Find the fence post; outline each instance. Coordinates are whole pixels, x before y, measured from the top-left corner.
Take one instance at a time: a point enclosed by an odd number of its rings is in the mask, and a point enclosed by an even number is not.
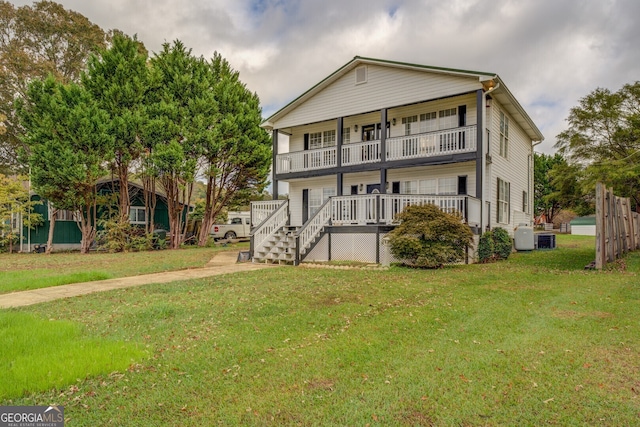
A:
[[[608,242],[607,246],[606,261],[611,263],[614,259],[615,247],[615,240],[614,217],[614,205],[612,201],[612,195],[608,189],[605,190],[607,207],[606,212],[607,218],[607,238]]]
[[[606,254],[605,255],[606,247],[606,231],[604,201],[604,188],[603,183],[597,182],[596,187],[596,261],[596,269],[602,269],[605,264]]]

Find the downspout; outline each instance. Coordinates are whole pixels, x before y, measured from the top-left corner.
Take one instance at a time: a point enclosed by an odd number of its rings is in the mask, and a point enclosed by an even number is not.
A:
[[[487,224],[485,222],[486,198],[487,189],[486,191],[486,185],[488,168],[486,164],[486,158],[488,151],[488,147],[491,142],[490,140],[482,144],[482,162],[484,162],[482,181],[482,194],[480,195],[481,203],[481,234],[489,224]],[[483,143],[487,134],[487,129],[490,129],[490,125],[487,122],[487,115],[486,110],[487,100],[487,96],[494,92],[498,88],[500,87],[500,82],[495,85],[484,93],[482,114],[483,126],[482,139]],[[487,212],[486,216],[488,223],[491,221],[491,212]]]

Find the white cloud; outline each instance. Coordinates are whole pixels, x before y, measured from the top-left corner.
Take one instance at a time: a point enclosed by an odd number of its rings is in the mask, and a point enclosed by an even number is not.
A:
[[[636,0],[609,0],[586,2],[582,0],[540,0],[525,2],[513,0],[297,0],[158,0],[154,1],[106,0],[59,0],[66,8],[78,11],[105,29],[118,28],[128,34],[137,34],[150,51],[159,51],[162,43],[180,39],[198,55],[209,57],[217,50],[238,70],[250,89],[258,93],[267,114],[277,110],[357,55],[431,65],[495,72],[500,75],[546,136],[547,141],[538,148],[550,152],[556,136],[564,127],[568,111],[581,98],[597,87],[607,87],[615,91],[624,84],[640,78],[640,50],[636,46],[640,33],[637,18],[640,14],[640,3]],[[14,0],[16,6],[32,3],[22,0]]]

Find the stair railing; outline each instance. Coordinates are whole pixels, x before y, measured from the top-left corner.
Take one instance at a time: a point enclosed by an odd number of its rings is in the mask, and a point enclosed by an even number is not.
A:
[[[296,233],[295,238],[296,242],[295,265],[299,265],[301,258],[301,250],[306,250],[311,246],[315,238],[323,231],[324,227],[331,223],[332,215],[332,205],[331,198],[328,198],[315,213]]]
[[[289,221],[289,217],[288,200],[286,200],[251,232],[251,249],[252,255],[261,250],[266,242],[279,230],[283,227],[286,226]]]

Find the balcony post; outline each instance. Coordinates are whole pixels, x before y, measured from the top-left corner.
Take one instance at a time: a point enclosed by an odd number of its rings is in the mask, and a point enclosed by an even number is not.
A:
[[[381,111],[381,119],[380,142],[380,158],[382,165],[380,172],[380,194],[386,194],[387,168],[386,170],[385,164],[387,160],[386,138],[387,128],[387,109],[383,108]]]
[[[383,164],[387,161],[386,149],[386,134],[387,126],[386,128],[387,122],[387,108],[382,108],[381,111],[381,122],[380,127],[381,125],[380,134],[380,159]]]
[[[279,196],[278,191],[278,181],[276,178],[277,159],[278,151],[278,130],[273,128],[272,135],[273,150],[272,169],[272,199],[277,201]]]
[[[343,118],[339,117],[337,120],[337,136],[336,140],[337,142],[336,153],[336,157],[337,167],[340,168],[342,167],[342,153],[341,151],[343,143]]]
[[[343,134],[343,118],[339,117],[337,120],[337,136],[336,157],[337,167],[339,170],[342,166],[342,156]],[[343,196],[343,173],[339,172],[337,175],[337,190],[336,194],[339,196]]]
[[[476,130],[477,134],[476,139],[476,192],[475,197],[481,200],[484,200],[483,191],[483,186],[484,182],[483,177],[483,167],[484,163],[483,150],[483,139],[484,133],[483,131],[484,127],[483,120],[485,107],[484,102],[484,94],[481,88],[476,91],[477,113],[477,125]],[[481,219],[482,217],[482,212],[483,206],[481,206]],[[491,142],[487,141],[487,145]]]

